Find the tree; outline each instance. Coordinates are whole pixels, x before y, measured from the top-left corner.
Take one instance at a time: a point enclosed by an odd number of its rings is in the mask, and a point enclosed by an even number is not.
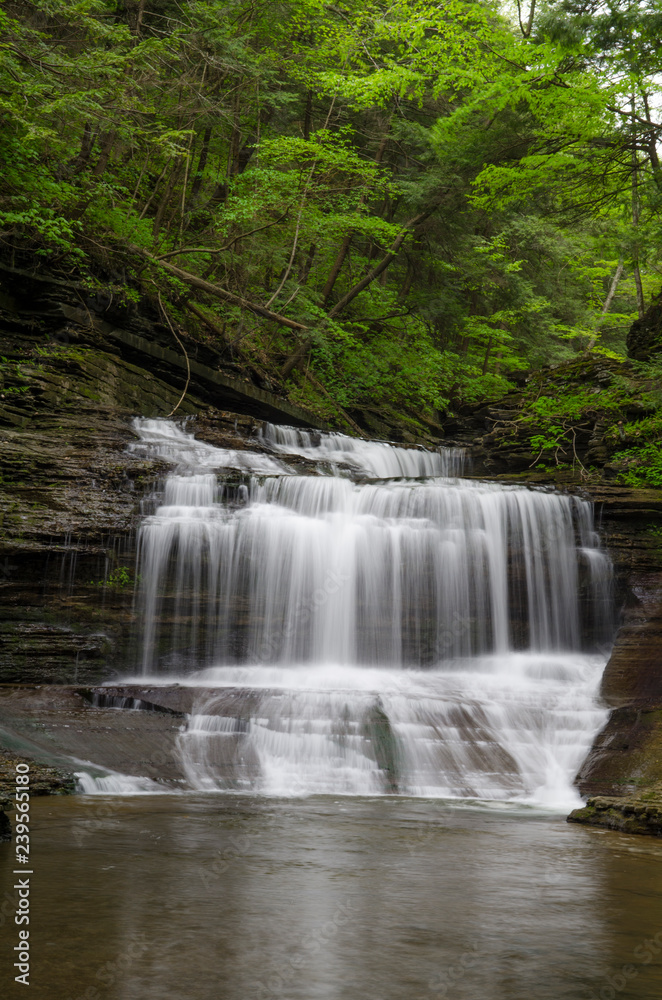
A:
[[[499,395],[515,372],[589,349],[622,348],[627,321],[654,281],[659,222],[656,102],[658,3],[647,0],[640,23],[631,4],[534,3],[508,20],[497,5],[456,0],[330,5],[311,0],[266,5],[245,0],[114,2],[110,0],[20,0],[0,12],[0,158],[0,235],[5,247],[40,254],[50,266],[115,277],[117,295],[151,295],[159,309],[210,339],[249,375],[324,413],[377,403],[424,413],[484,395]]]

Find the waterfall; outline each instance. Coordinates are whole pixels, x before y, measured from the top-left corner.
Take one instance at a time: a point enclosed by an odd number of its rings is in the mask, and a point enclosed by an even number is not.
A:
[[[611,628],[611,565],[595,531],[590,503],[547,490],[460,479],[466,459],[461,449],[426,450],[266,424],[259,439],[236,451],[213,448],[165,420],[136,420],[137,451],[173,462],[158,509],[144,518],[139,537],[140,609],[143,639],[142,676],[205,687],[179,743],[184,769],[192,787],[260,790],[274,794],[327,793],[395,793],[554,802],[569,798],[572,778],[605,714],[595,698]],[[304,458],[311,474],[300,475],[296,463]]]
[[[442,476],[456,476],[462,474],[466,460],[464,448],[444,448],[433,452],[419,448],[406,448],[394,447],[387,443],[360,440],[338,433],[325,433],[275,425],[267,423],[262,430],[263,441],[275,452],[321,460],[334,464],[340,463],[371,478]]]

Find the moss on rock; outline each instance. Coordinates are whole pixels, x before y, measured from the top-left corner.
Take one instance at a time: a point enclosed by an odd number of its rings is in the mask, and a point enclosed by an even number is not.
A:
[[[626,797],[612,797],[598,796],[589,798],[585,806],[575,810],[568,816],[568,822],[597,826],[624,833],[662,837],[662,783],[648,789],[643,793]]]

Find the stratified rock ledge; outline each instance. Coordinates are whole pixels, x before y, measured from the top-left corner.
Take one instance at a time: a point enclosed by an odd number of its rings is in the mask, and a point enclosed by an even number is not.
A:
[[[55,794],[69,794],[75,792],[75,779],[72,771],[46,763],[36,757],[16,753],[0,745],[0,809],[10,809],[16,786],[16,764],[28,764],[30,777],[29,790],[31,796],[39,796]],[[0,832],[2,822],[0,818]]]
[[[662,837],[662,788],[654,792],[648,790],[640,796],[620,797],[594,796],[588,799],[586,805],[571,812],[567,819],[568,822],[596,826],[629,834],[639,834]]]

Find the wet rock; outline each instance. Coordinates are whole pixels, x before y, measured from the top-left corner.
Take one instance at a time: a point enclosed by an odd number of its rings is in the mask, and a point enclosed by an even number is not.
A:
[[[84,286],[41,273],[18,270],[0,261],[0,335],[0,559],[0,682],[97,683],[126,668],[135,659],[130,639],[133,605],[136,533],[142,499],[154,494],[169,465],[135,456],[128,447],[137,438],[130,426],[133,415],[167,415],[178,406],[177,416],[192,419],[201,437],[228,448],[242,446],[259,447],[257,432],[265,419],[298,424],[315,421],[310,415],[223,368],[221,356],[210,347],[185,336],[192,376],[185,395],[187,364],[170,331],[148,310],[112,305],[112,299],[91,295]]]
[[[568,822],[597,826],[628,834],[640,834],[658,837],[662,836],[662,788],[647,791],[646,797],[632,796],[628,798],[590,797],[584,807],[575,810],[568,816]]]
[[[629,357],[639,361],[647,361],[662,351],[662,295],[658,295],[641,318],[634,321],[628,333],[626,343]]]
[[[81,761],[90,761],[100,769],[177,784],[183,777],[176,745],[182,721],[178,713],[166,712],[123,710],[113,707],[96,707],[75,688],[70,686],[47,685],[31,686],[0,686],[0,737],[6,748],[0,751],[0,796],[13,794],[16,762],[21,761],[30,765],[30,792],[36,795],[70,792],[74,790],[74,778],[71,772],[71,758]]]
[[[571,814],[572,821],[594,824],[626,832],[660,834],[662,823],[662,672],[660,653],[662,646],[662,553],[656,536],[635,528],[637,511],[631,511],[629,522],[620,506],[614,522],[620,526],[620,533],[614,533],[621,556],[619,568],[625,595],[621,626],[603,676],[601,692],[606,702],[613,707],[606,725],[597,736],[576,780],[580,793],[589,797],[586,807]]]
[[[603,677],[601,694],[609,704],[617,706],[626,705],[649,709],[653,706],[662,705],[662,600],[657,575],[648,581],[649,587],[644,587],[643,572],[638,579],[631,606],[627,610],[626,621],[621,627],[616,638],[615,646]]]
[[[18,753],[0,744],[0,806],[14,798],[16,787],[16,764],[28,765],[29,782],[28,789],[31,796],[40,796],[54,794],[69,794],[74,791],[75,783],[73,773],[65,768],[44,762],[38,753],[34,756]]]

